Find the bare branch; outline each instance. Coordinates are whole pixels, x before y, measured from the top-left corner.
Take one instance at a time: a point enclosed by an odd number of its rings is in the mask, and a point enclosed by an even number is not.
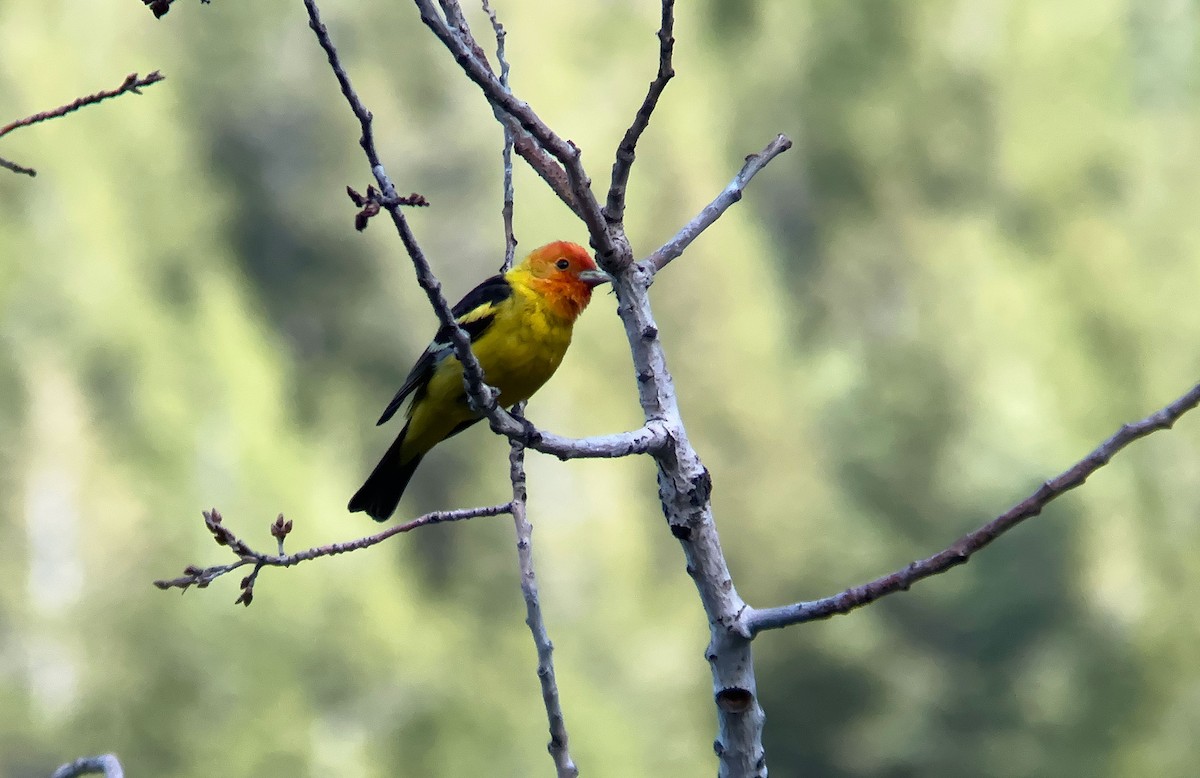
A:
[[[553,659],[553,645],[548,635],[540,605],[538,586],[532,558],[532,526],[526,518],[527,495],[524,465],[524,446],[514,439],[510,445],[510,476],[513,487],[511,510],[515,525],[522,591],[527,609],[526,622],[531,632],[537,652],[538,662],[537,674],[539,678],[551,736],[547,747],[555,764],[558,778],[575,778],[579,773],[569,753],[569,740],[557,685]],[[523,403],[514,410],[519,419],[523,409]]]
[[[129,92],[140,94],[142,88],[166,79],[158,71],[154,71],[142,79],[135,73],[129,74],[117,89],[102,91],[77,99],[67,104],[17,120],[0,128],[0,138],[17,129],[66,115],[79,109]]]
[[[135,73],[129,74],[117,89],[101,91],[94,94],[78,98],[70,103],[14,121],[0,128],[0,138],[18,129],[60,117],[80,109],[126,93],[142,94],[140,89],[166,79],[157,70],[142,78]],[[4,159],[0,159],[0,166],[17,173],[36,177],[36,170],[22,166]]]
[[[575,144],[558,136],[537,115],[528,104],[520,100],[503,86],[484,58],[475,55],[468,37],[462,35],[438,13],[430,0],[415,0],[423,21],[452,53],[463,72],[483,90],[485,97],[494,108],[512,117],[534,140],[538,145],[553,156],[566,170],[576,212],[588,227],[592,242],[599,255],[602,265],[611,270],[618,270],[621,259],[627,252],[618,255],[617,247],[607,230],[599,205],[591,189],[591,181],[581,163],[581,152]],[[443,0],[443,5],[457,6],[456,0]]]
[[[282,514],[271,526],[271,534],[279,541],[281,553],[273,555],[256,551],[224,526],[221,514],[215,509],[204,512],[206,528],[212,533],[217,544],[229,547],[237,558],[235,562],[204,568],[188,566],[181,577],[154,581],[154,585],[161,589],[179,588],[185,591],[191,587],[205,588],[216,579],[234,570],[247,565],[254,565],[253,571],[241,581],[241,594],[235,602],[249,606],[252,600],[254,583],[260,570],[265,567],[288,567],[317,558],[336,555],[374,546],[394,536],[428,525],[466,520],[479,517],[494,516],[511,512],[511,502],[499,505],[428,513],[403,524],[395,525],[375,534],[353,540],[315,547],[291,554],[282,554],[282,543],[291,528],[291,522],[284,520]]]
[[[22,166],[3,158],[0,158],[0,166],[16,173],[27,175],[34,178],[38,173],[35,169]]]
[[[639,264],[653,275],[683,253],[690,244],[706,229],[710,226],[731,206],[739,201],[746,186],[755,175],[777,156],[791,148],[793,144],[787,136],[780,134],[759,153],[748,156],[741,170],[723,191],[669,241]]]
[[[643,102],[634,119],[617,148],[604,215],[608,223],[619,223],[623,221],[626,198],[626,190],[635,155],[637,142],[647,127],[659,99],[674,74],[672,59],[675,40],[673,36],[674,11],[674,0],[662,0],[662,16],[661,25],[657,35],[660,42],[659,67],[656,77],[651,83]]]
[[[1039,514],[1048,503],[1084,483],[1089,476],[1109,463],[1113,456],[1133,442],[1157,431],[1171,428],[1179,418],[1200,404],[1200,383],[1175,401],[1140,421],[1125,425],[1090,453],[1063,472],[1043,483],[1032,495],[980,528],[962,537],[946,549],[886,576],[827,598],[761,610],[748,609],[741,619],[745,628],[752,636],[766,629],[775,629],[847,613],[887,595],[908,590],[913,584],[967,562],[972,555],[1018,524]]]
[[[102,774],[107,778],[124,778],[123,768],[114,753],[104,755],[79,758],[56,769],[50,778],[74,778],[78,776],[92,774]]]
[[[372,131],[372,116],[354,90],[320,16],[315,0],[304,0],[310,16],[310,24],[328,58],[344,96],[361,125],[362,133],[360,141],[382,193],[377,202],[388,212],[414,266],[418,283],[425,292],[440,323],[451,328],[455,354],[463,365],[469,400],[475,409],[488,417],[492,429],[513,439],[519,439],[529,447],[564,459],[624,456],[635,453],[650,453],[664,442],[666,435],[660,425],[649,424],[637,431],[582,440],[575,440],[539,431],[526,420],[518,420],[496,405],[497,392],[486,384],[480,365],[471,348],[470,337],[457,323],[442,290],[400,207],[412,199],[399,197],[393,184],[379,160]]]
[[[573,212],[582,219],[583,213],[578,204],[567,172],[554,158],[531,134],[521,127],[520,122],[495,103],[490,103],[497,120],[513,140],[515,152],[523,158]],[[495,78],[495,73],[481,48],[474,38],[465,17],[457,0],[438,0],[447,23],[461,39],[462,47],[456,54],[472,59]],[[503,39],[506,34],[489,5],[485,1],[484,10],[488,15],[498,39],[498,60],[501,66],[500,83],[504,91],[511,94],[507,78],[508,65],[499,49],[503,49]],[[430,13],[430,18],[437,19],[437,13],[429,6],[420,10]]]

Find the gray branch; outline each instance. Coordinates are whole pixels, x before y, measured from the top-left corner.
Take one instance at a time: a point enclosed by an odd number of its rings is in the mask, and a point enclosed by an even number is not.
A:
[[[117,757],[113,753],[104,755],[79,758],[56,769],[50,778],[73,778],[77,776],[93,774],[102,774],[107,778],[124,778],[123,769]]]
[[[683,547],[687,573],[694,581],[710,625],[710,644],[705,654],[711,668],[719,731],[714,745],[719,761],[720,778],[743,778],[767,774],[761,736],[764,717],[757,696],[750,636],[743,631],[740,619],[746,605],[738,594],[725,560],[711,510],[711,477],[687,437],[647,292],[652,277],[637,265],[616,280],[618,307],[633,354],[641,404],[648,419],[661,419],[668,429],[668,444],[654,455],[658,468],[659,497],[670,531]]]
[[[382,194],[376,205],[388,211],[440,323],[450,326],[472,407],[488,417],[491,427],[512,440],[514,501],[495,510],[514,513],[531,631],[534,635],[551,733],[551,751],[560,775],[575,775],[570,758],[555,687],[549,641],[541,621],[529,550],[529,528],[524,519],[524,480],[521,452],[524,446],[565,458],[651,454],[657,466],[659,495],[669,529],[682,546],[688,575],[692,577],[711,628],[707,656],[712,676],[718,729],[715,745],[721,778],[766,777],[767,769],[762,744],[763,713],[758,701],[751,644],[758,632],[846,612],[957,565],[1016,524],[1040,512],[1047,503],[1080,484],[1130,442],[1167,426],[1200,403],[1200,385],[1158,413],[1124,428],[1072,468],[1046,483],[1025,501],[942,552],[868,584],[825,599],[762,610],[751,609],[738,595],[724,557],[711,508],[711,477],[688,438],[647,292],[657,273],[678,256],[740,198],[753,177],[792,143],[781,134],[758,154],[751,155],[731,183],[668,242],[637,264],[621,221],[625,190],[637,143],[672,72],[673,0],[662,0],[663,22],[659,32],[659,72],[617,152],[607,214],[596,201],[578,146],[553,132],[529,106],[510,91],[505,78],[497,75],[473,37],[457,0],[414,0],[423,21],[451,53],[465,75],[481,89],[517,154],[525,158],[586,226],[602,267],[613,275],[620,316],[631,350],[645,426],[632,432],[575,440],[549,434],[496,406],[496,392],[487,386],[466,334],[454,321],[449,305],[401,209],[417,198],[400,198],[379,159],[372,135],[371,116],[353,89],[312,0],[305,0],[312,26],[362,130],[361,144]],[[267,557],[246,552],[245,544],[231,536],[224,539],[242,559],[231,567],[254,563],[248,586]]]
[[[791,148],[793,144],[787,136],[780,134],[759,153],[747,156],[743,167],[727,187],[669,241],[640,263],[644,269],[654,274],[683,253],[692,242],[730,207],[741,200],[745,188],[753,177],[777,156]]]

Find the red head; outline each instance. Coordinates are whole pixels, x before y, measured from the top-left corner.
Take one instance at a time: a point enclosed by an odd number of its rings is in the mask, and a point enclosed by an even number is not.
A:
[[[559,240],[536,249],[509,272],[510,280],[518,280],[544,296],[555,310],[572,321],[590,302],[592,288],[609,281],[609,276],[599,269],[588,251],[580,245]]]

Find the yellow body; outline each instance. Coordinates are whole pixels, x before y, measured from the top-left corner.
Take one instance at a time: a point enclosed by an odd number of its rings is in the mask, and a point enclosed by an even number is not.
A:
[[[574,316],[566,317],[550,299],[537,291],[522,274],[511,272],[508,277],[513,289],[512,296],[491,308],[496,319],[471,347],[480,363],[487,383],[500,391],[499,404],[506,408],[527,399],[546,383],[559,366],[571,341]],[[474,418],[465,397],[462,363],[452,354],[439,364],[430,380],[426,395],[408,409],[409,426],[404,445],[404,460],[427,452],[463,423]]]
[[[500,391],[498,402],[506,408],[530,397],[555,373],[571,341],[573,323],[590,301],[592,288],[609,280],[582,246],[558,241],[539,248],[506,273],[483,281],[452,309],[459,325],[471,335],[473,352],[481,364],[486,382]],[[439,442],[462,430],[479,418],[469,407],[463,381],[463,369],[452,348],[449,328],[443,328],[418,360],[378,423],[386,423],[410,396],[406,425],[347,506],[352,511],[364,511],[379,521],[387,518],[395,509],[422,457]]]

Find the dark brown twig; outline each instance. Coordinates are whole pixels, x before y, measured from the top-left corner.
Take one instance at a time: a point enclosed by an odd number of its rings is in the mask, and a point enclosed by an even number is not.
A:
[[[157,83],[165,79],[157,70],[142,78],[135,73],[128,75],[119,87],[112,90],[106,90],[78,98],[70,103],[16,120],[0,128],[0,138],[18,129],[60,117],[80,109],[126,93],[141,94],[140,88]],[[0,159],[0,166],[17,173],[36,177],[36,170],[22,166],[5,159]]]
[[[760,610],[748,609],[742,619],[744,629],[752,636],[764,630],[775,629],[847,613],[890,594],[908,590],[913,584],[967,562],[972,555],[1018,524],[1041,513],[1047,504],[1084,483],[1089,476],[1104,466],[1120,451],[1133,442],[1157,431],[1170,428],[1182,416],[1200,404],[1200,383],[1165,407],[1139,421],[1125,425],[1085,457],[1060,474],[1046,481],[1030,496],[980,528],[964,536],[947,548],[925,559],[919,560],[891,574],[823,599]]]
[[[369,185],[365,195],[361,194],[348,185],[346,189],[348,195],[354,204],[361,209],[355,217],[355,229],[360,232],[366,229],[370,219],[378,214],[382,208],[387,205],[417,207],[427,207],[431,204],[425,197],[415,192],[406,197],[397,197],[389,201],[375,189],[373,185]]]
[[[4,158],[0,158],[0,166],[13,172],[30,176],[30,177],[34,177],[38,174],[35,169],[22,166],[16,163],[10,161]]]
[[[428,525],[466,520],[479,517],[494,516],[511,512],[511,503],[458,510],[432,512],[374,534],[354,540],[315,547],[291,554],[282,554],[283,539],[291,530],[291,523],[280,515],[271,526],[271,534],[279,541],[281,554],[273,555],[255,551],[224,525],[221,514],[215,509],[204,512],[205,525],[219,545],[229,547],[237,558],[235,562],[203,568],[188,565],[181,577],[154,581],[155,586],[162,589],[178,588],[185,591],[191,587],[205,588],[218,578],[245,565],[254,565],[252,572],[243,579],[240,585],[241,593],[235,602],[249,606],[253,597],[253,588],[260,570],[265,567],[288,567],[317,558],[336,555],[374,546],[394,536]]]
[[[142,0],[145,5],[150,9],[156,18],[161,18],[167,14],[171,5],[176,0]],[[210,0],[200,0],[201,4],[209,4]]]
[[[653,112],[667,84],[674,75],[672,63],[674,43],[673,30],[674,18],[673,14],[674,0],[662,0],[661,26],[657,34],[660,42],[659,65],[656,77],[650,84],[646,95],[631,124],[617,148],[604,215],[609,223],[622,223],[625,208],[627,184],[635,157],[636,146],[642,134],[648,126]]]
[[[126,77],[119,87],[78,98],[70,103],[14,121],[0,128],[0,138],[17,129],[66,115],[79,109],[129,92],[141,94],[140,89],[166,79],[157,70],[142,78],[138,77],[137,73],[133,73]]]

